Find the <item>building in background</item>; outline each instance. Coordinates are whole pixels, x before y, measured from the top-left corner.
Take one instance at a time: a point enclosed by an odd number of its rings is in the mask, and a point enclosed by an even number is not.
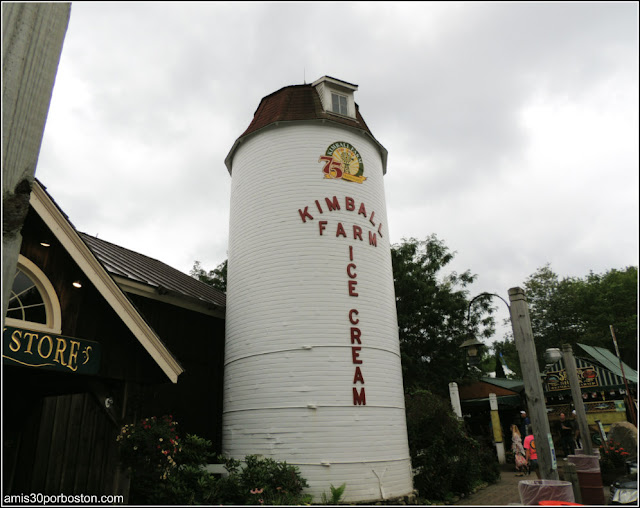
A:
[[[575,358],[583,401],[592,442],[595,447],[600,446],[602,438],[601,431],[608,432],[611,424],[619,422],[633,422],[629,410],[629,405],[633,404],[637,415],[637,387],[638,375],[636,371],[624,363],[624,373],[630,393],[627,392],[619,359],[611,352],[604,348],[578,344]],[[557,422],[562,412],[570,419],[574,406],[572,402],[571,391],[563,360],[561,359],[545,372],[543,385],[549,421]],[[559,437],[555,431],[555,425],[551,425],[555,440],[559,443]],[[602,430],[598,424],[602,424]]]
[[[223,432],[223,451],[238,460],[249,454],[258,454],[298,466],[317,499],[333,485],[347,484],[344,499],[349,502],[367,502],[409,495],[413,490],[407,432],[388,226],[383,180],[388,153],[369,130],[353,98],[357,85],[326,76],[310,84],[284,87],[262,99],[247,130],[236,140],[225,161],[232,177],[228,263]]]
[[[23,239],[5,321],[3,345],[3,494],[128,494],[128,476],[119,469],[116,437],[123,425],[144,417],[172,413],[184,430],[212,440],[220,451],[225,295],[161,262],[78,232],[38,181],[34,182],[29,209],[22,231]]]

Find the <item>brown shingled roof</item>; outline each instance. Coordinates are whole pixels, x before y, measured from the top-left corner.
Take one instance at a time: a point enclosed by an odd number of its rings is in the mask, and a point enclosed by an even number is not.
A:
[[[160,294],[175,293],[223,308],[226,306],[226,295],[216,289],[157,260],[89,235],[79,232],[80,236],[107,271],[113,276],[118,276],[153,287]]]
[[[240,142],[246,137],[269,125],[279,122],[321,120],[333,122],[357,129],[367,134],[379,146],[383,160],[383,167],[386,172],[386,160],[387,154],[386,150],[375,138],[362,117],[356,103],[356,115],[355,119],[332,113],[324,110],[316,88],[310,84],[285,87],[263,98],[254,114],[254,117],[248,127],[236,141],[224,162],[231,173],[232,157]]]
[[[311,84],[307,85],[298,85],[285,87],[263,98],[260,103],[249,126],[241,136],[241,138],[258,130],[272,123],[283,121],[325,119],[363,130],[372,135],[369,129],[360,114],[356,104],[356,119],[352,119],[324,111],[318,92]]]

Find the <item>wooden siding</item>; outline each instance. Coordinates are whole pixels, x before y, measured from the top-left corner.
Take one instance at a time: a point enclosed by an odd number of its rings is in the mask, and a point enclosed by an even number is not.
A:
[[[11,436],[18,444],[14,456],[15,466],[3,464],[12,473],[5,478],[4,494],[36,492],[46,494],[125,494],[128,489],[128,479],[119,469],[116,437],[120,428],[102,408],[100,402],[90,393],[75,394],[44,397],[37,402],[29,415],[24,421],[20,432]],[[10,415],[16,419],[19,415]]]
[[[136,295],[129,295],[140,312],[155,330],[162,331],[161,336],[165,343],[185,369],[177,384],[168,383],[148,385],[144,388],[144,395],[139,416],[159,416],[170,413],[179,424],[182,432],[194,434],[212,441],[217,452],[221,454],[222,430],[222,400],[224,361],[224,339],[225,321],[220,319]]]

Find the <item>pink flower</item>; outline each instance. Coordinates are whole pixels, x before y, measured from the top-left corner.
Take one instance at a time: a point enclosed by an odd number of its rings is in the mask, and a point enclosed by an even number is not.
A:
[[[264,500],[263,499],[259,499],[259,503],[262,504],[264,504]]]
[[[252,489],[250,492],[255,495],[255,494],[259,494],[263,493],[264,489],[259,489],[255,488],[257,489]]]

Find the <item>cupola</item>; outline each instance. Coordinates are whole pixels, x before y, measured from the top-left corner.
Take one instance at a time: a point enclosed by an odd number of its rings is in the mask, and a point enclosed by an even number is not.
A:
[[[356,109],[354,97],[354,92],[358,90],[358,85],[353,84],[328,76],[323,76],[311,84],[317,91],[322,103],[323,107],[326,112],[356,119]]]

